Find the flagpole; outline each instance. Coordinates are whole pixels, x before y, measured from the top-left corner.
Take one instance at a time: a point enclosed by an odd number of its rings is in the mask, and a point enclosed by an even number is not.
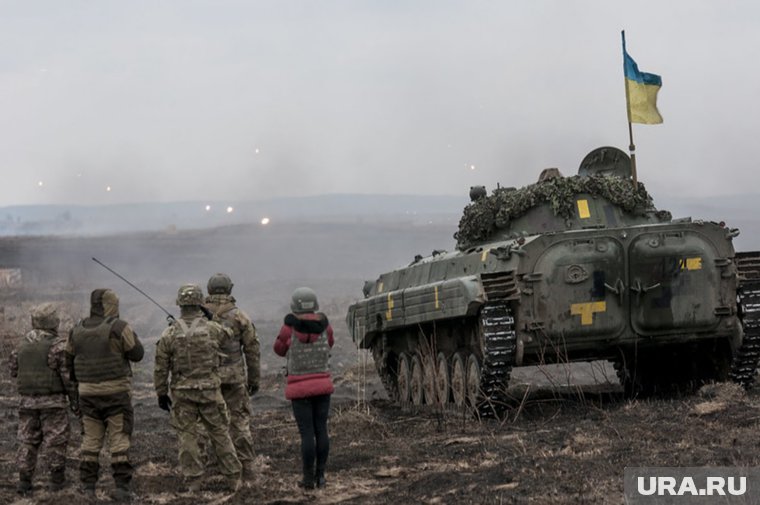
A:
[[[621,30],[623,53],[624,73],[623,71],[624,78],[626,101],[629,137],[629,153],[631,161],[631,169],[634,188],[638,189],[635,147],[633,138],[631,117],[630,110],[629,85],[625,73],[625,52],[626,48],[625,39],[625,31]]]
[[[631,162],[631,166],[633,182],[634,188],[638,189],[637,175],[636,158],[635,149],[635,145],[633,140],[632,129],[632,124],[630,120],[628,121],[629,137],[630,142],[629,147],[629,151]]]

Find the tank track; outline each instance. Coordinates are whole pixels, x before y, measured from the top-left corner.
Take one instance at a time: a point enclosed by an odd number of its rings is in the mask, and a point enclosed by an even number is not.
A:
[[[755,380],[757,367],[760,360],[760,279],[752,279],[750,280],[740,280],[738,292],[739,315],[744,333],[741,345],[737,351],[731,366],[730,377],[733,381],[739,383],[746,389],[750,388]]]
[[[508,303],[503,301],[486,302],[481,311],[481,318],[483,345],[483,358],[481,370],[481,382],[480,387],[483,397],[478,403],[477,412],[482,417],[500,417],[508,406],[509,398],[506,391],[512,368],[515,363],[515,356],[517,345],[516,333],[514,327],[514,318]]]
[[[377,346],[373,346],[372,351],[377,373],[390,400],[395,403],[399,401],[399,397],[395,374],[389,370],[387,357],[383,351]]]

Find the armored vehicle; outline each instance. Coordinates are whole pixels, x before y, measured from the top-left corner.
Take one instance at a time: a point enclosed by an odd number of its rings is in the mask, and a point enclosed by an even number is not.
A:
[[[507,388],[513,366],[598,360],[611,360],[628,395],[686,391],[710,381],[734,380],[748,387],[753,381],[760,352],[760,252],[736,253],[731,241],[739,232],[720,222],[673,218],[669,212],[657,210],[643,184],[632,181],[630,158],[617,148],[606,147],[594,150],[583,159],[577,176],[563,177],[557,168],[544,170],[537,183],[519,189],[498,187],[489,196],[483,187],[475,187],[459,225],[455,252],[434,251],[430,257],[416,256],[410,265],[383,274],[364,285],[365,298],[348,307],[347,324],[353,339],[360,348],[371,349],[378,372],[390,397],[402,403],[468,406],[483,415],[498,414],[509,404]]]

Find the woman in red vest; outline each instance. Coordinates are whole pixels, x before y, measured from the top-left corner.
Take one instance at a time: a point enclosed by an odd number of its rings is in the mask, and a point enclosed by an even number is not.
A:
[[[330,396],[334,390],[329,365],[330,350],[334,343],[333,331],[324,313],[317,313],[318,303],[316,293],[309,288],[302,287],[295,290],[292,296],[291,307],[292,312],[285,317],[284,323],[274,344],[274,352],[280,356],[287,357],[287,381],[285,391],[286,398],[292,401],[293,413],[300,432],[303,468],[303,481],[299,484],[306,489],[313,489],[315,485],[321,488],[325,486],[325,468],[329,451],[329,438],[327,424],[330,402]]]

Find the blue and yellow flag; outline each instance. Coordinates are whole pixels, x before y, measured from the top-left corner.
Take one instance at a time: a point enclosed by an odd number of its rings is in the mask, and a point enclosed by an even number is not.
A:
[[[656,106],[657,94],[662,85],[662,80],[659,75],[641,72],[632,57],[626,52],[624,31],[622,35],[624,63],[624,71],[626,87],[626,98],[628,110],[628,119],[631,123],[654,124],[661,124],[663,120]]]

